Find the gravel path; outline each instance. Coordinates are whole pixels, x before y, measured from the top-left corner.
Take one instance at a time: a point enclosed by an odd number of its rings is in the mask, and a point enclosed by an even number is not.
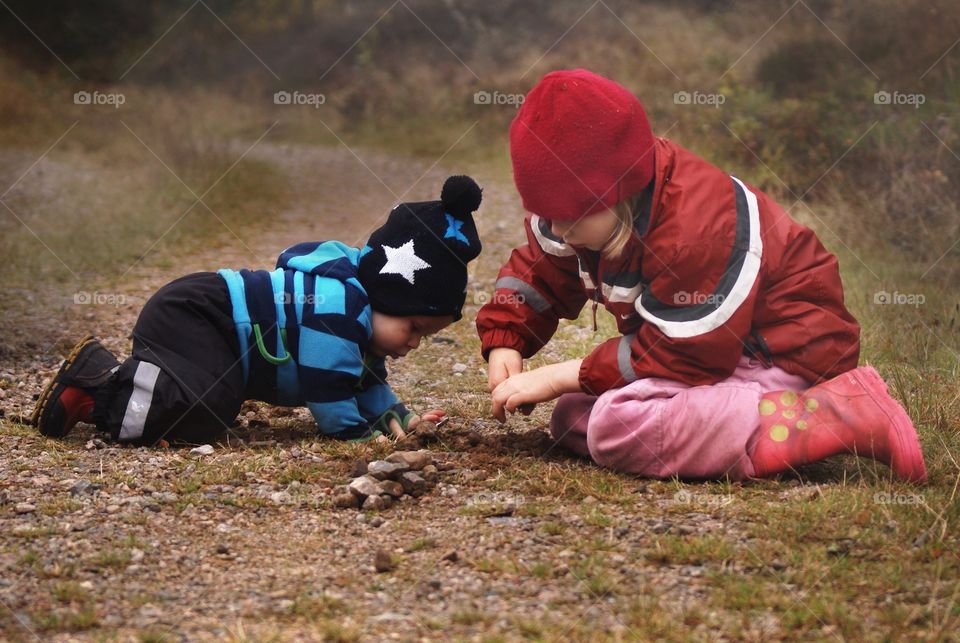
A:
[[[605,472],[551,450],[542,429],[548,408],[503,430],[487,417],[485,379],[474,330],[466,322],[439,335],[409,358],[396,363],[391,379],[400,394],[417,408],[446,406],[453,419],[426,445],[437,465],[437,485],[419,497],[405,496],[379,512],[335,506],[357,463],[386,457],[392,445],[343,445],[314,439],[308,413],[247,403],[234,429],[207,456],[184,449],[132,449],[106,445],[86,426],[62,441],[47,440],[17,423],[72,343],[89,330],[122,355],[129,350],[128,333],[143,302],[160,285],[181,274],[227,266],[271,267],[277,253],[289,244],[311,238],[336,238],[359,245],[397,201],[434,199],[449,169],[367,152],[358,160],[350,150],[261,144],[250,153],[289,172],[296,197],[290,210],[269,213],[261,230],[226,231],[209,252],[180,257],[163,267],[151,256],[118,279],[108,292],[122,297],[122,306],[65,306],[56,322],[9,311],[17,326],[16,347],[0,354],[0,589],[0,639],[235,640],[431,640],[504,638],[641,638],[671,635],[661,614],[698,614],[689,629],[701,637],[739,618],[709,605],[705,574],[732,567],[730,551],[742,546],[750,518],[737,517],[721,485],[679,498],[675,484],[643,482]],[[473,175],[486,190],[479,223],[486,247],[471,284],[476,293],[490,288],[497,266],[522,233],[514,218],[515,200],[509,182],[481,173]],[[761,619],[735,627],[742,638],[763,639],[777,622]],[[566,336],[582,341],[583,330],[570,326]],[[464,317],[471,320],[477,307],[471,302]]]

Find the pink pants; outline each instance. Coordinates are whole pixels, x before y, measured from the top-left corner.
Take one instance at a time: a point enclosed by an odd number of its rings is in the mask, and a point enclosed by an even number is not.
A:
[[[753,476],[754,468],[748,456],[751,439],[760,426],[758,405],[763,394],[770,391],[807,389],[809,385],[804,379],[776,367],[765,368],[759,361],[743,356],[731,377],[713,385],[694,387],[668,379],[646,378],[607,392],[598,397],[581,393],[567,394],[559,398],[551,419],[550,431],[558,443],[604,467],[653,478],[729,478],[737,481]]]

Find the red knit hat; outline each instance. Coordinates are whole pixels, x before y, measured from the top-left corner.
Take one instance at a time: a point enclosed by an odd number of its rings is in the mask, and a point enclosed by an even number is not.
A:
[[[654,174],[654,137],[642,104],[631,92],[617,83],[584,69],[549,72],[527,95],[510,128],[510,147],[514,179],[525,210],[551,220],[573,220],[608,208],[639,192],[649,184]]]

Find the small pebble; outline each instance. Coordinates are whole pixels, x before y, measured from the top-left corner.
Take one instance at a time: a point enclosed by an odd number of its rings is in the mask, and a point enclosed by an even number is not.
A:
[[[189,453],[203,456],[208,455],[212,455],[214,452],[214,446],[207,444],[191,449]]]
[[[333,497],[333,505],[340,508],[359,508],[361,503],[359,496],[349,492],[344,493],[339,493]]]
[[[378,573],[382,573],[391,571],[396,568],[396,563],[390,553],[380,548],[376,553],[374,559],[374,567]]]
[[[441,560],[453,562],[457,562],[459,559],[459,553],[455,550],[451,550],[444,555]]]
[[[35,505],[24,502],[16,504],[15,509],[16,514],[24,514],[33,513],[36,509]]]
[[[351,469],[350,476],[352,478],[356,478],[367,474],[368,470],[368,465],[366,461],[362,459],[358,459],[354,461]]]
[[[362,508],[365,510],[377,511],[389,508],[383,496],[378,495],[370,495],[363,501]]]

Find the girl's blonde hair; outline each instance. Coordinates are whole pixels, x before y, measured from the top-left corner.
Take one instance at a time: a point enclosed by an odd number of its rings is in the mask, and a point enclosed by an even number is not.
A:
[[[617,228],[604,248],[603,253],[607,258],[616,259],[621,255],[633,235],[636,218],[640,211],[644,193],[641,192],[616,204],[612,210],[618,220]]]

